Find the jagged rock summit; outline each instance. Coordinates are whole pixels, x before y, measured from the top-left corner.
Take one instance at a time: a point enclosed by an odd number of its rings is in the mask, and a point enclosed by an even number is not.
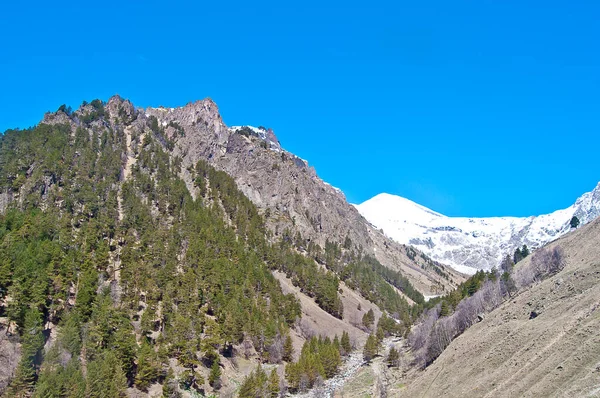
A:
[[[461,272],[472,273],[479,269],[489,270],[500,263],[503,257],[524,244],[531,248],[537,248],[557,239],[571,230],[570,222],[573,216],[577,217],[582,225],[591,222],[600,215],[600,182],[592,191],[584,194],[572,205],[567,208],[544,215],[520,218],[516,217],[469,218],[461,217],[449,217],[436,212],[402,197],[382,193],[355,207],[364,217],[396,242],[413,246],[424,252],[435,260],[449,265]]]

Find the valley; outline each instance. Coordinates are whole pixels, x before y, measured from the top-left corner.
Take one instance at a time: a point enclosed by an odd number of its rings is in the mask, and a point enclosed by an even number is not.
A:
[[[0,393],[14,397],[253,397],[480,396],[551,395],[559,389],[569,396],[594,393],[597,304],[597,247],[600,185],[567,209],[540,217],[476,219],[447,217],[399,197],[383,194],[355,207],[348,203],[343,193],[322,180],[308,162],[285,150],[271,128],[225,125],[216,104],[210,98],[175,108],[140,108],[117,95],[106,101],[94,100],[73,111],[63,106],[30,129],[6,131],[0,139]],[[515,264],[500,261],[525,243],[533,252]],[[574,215],[582,222],[578,229],[569,224]]]

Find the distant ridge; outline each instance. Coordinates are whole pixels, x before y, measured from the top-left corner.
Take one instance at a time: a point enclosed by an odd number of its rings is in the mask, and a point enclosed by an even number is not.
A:
[[[494,217],[484,218],[448,217],[402,197],[385,193],[380,194],[355,207],[372,224],[398,243],[414,246],[435,260],[449,265],[459,271],[472,274],[479,269],[489,270],[498,265],[502,258],[524,244],[532,248],[537,248],[560,237],[571,230],[570,221],[574,215],[580,220],[581,225],[588,223],[600,215],[600,182],[593,191],[584,194],[567,208],[545,215],[526,217]]]

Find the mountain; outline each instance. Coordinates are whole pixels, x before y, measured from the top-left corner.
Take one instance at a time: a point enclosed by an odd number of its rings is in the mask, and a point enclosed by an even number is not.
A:
[[[478,269],[489,270],[499,265],[503,257],[514,252],[516,248],[526,245],[531,248],[538,248],[558,238],[571,230],[570,221],[575,215],[583,225],[600,216],[600,182],[593,191],[584,194],[570,207],[549,214],[522,218],[516,217],[469,218],[463,217],[449,217],[436,212],[402,197],[382,193],[356,206],[359,212],[376,227],[398,243],[414,246],[435,260],[448,265],[461,272],[472,274]]]
[[[363,318],[374,322],[387,313],[387,326],[401,333],[408,329],[426,305],[423,293],[448,291],[465,278],[415,249],[395,243],[374,228],[345,199],[342,193],[321,180],[307,162],[284,150],[271,129],[244,126],[226,127],[213,101],[198,101],[179,108],[139,108],[116,95],[107,102],[95,100],[74,111],[65,106],[47,114],[36,127],[6,131],[0,138],[0,392],[4,396],[64,396],[67,390],[74,396],[147,396],[207,393],[233,395],[252,370],[261,362],[284,378],[283,368],[301,356],[303,342],[328,353],[327,378],[338,372],[340,349],[331,350],[336,337],[347,336],[347,347],[361,345],[368,335]],[[311,385],[316,382],[314,370],[296,367],[298,377],[289,377],[292,388],[308,373]],[[317,334],[329,339],[312,339]]]
[[[187,169],[202,158],[212,166],[227,173],[234,178],[239,189],[260,209],[268,228],[277,238],[287,234],[309,253],[314,246],[325,249],[328,243],[346,245],[374,257],[386,267],[403,272],[413,285],[424,294],[436,294],[453,288],[462,277],[446,266],[433,261],[420,252],[394,242],[372,227],[346,199],[342,192],[319,178],[315,170],[304,160],[284,149],[272,130],[264,127],[238,126],[229,127],[224,124],[216,104],[208,98],[177,108],[148,108],[140,112],[142,118],[155,118],[173,140],[172,155],[181,157],[183,166],[181,175],[193,196],[196,191]],[[110,100],[106,108],[111,108],[116,100]],[[174,126],[178,126],[184,133],[176,133]]]
[[[102,116],[90,103],[69,115],[63,110],[47,113],[41,123],[51,125],[67,125],[76,130],[88,118],[97,119],[90,121],[102,127],[121,126],[130,145],[139,145],[146,124],[152,124],[152,130],[164,132],[158,137],[163,145],[167,145],[170,155],[181,159],[182,167],[179,175],[194,198],[198,192],[189,170],[201,160],[233,177],[237,186],[259,209],[273,235],[278,238],[286,235],[286,239],[293,239],[308,252],[314,248],[325,249],[328,243],[348,244],[354,249],[374,257],[386,267],[403,273],[422,294],[437,294],[451,289],[464,278],[448,266],[433,261],[423,253],[391,240],[370,225],[347,200],[340,190],[321,180],[308,162],[283,149],[273,131],[265,127],[237,126],[228,127],[224,123],[217,106],[212,100],[206,99],[175,108],[137,108],[130,102],[114,95],[102,108]],[[10,203],[15,193],[6,189],[0,189],[0,211]],[[128,150],[127,160],[135,163],[135,154]]]
[[[562,271],[525,289],[513,296],[457,337],[430,366],[423,370],[410,370],[407,375],[398,374],[387,397],[462,397],[466,396],[489,397],[597,397],[600,391],[598,383],[599,362],[598,349],[600,338],[600,274],[597,267],[600,262],[600,220],[596,220],[560,238],[547,246],[548,251],[558,247],[563,250],[566,266]],[[531,255],[518,264],[516,268],[528,266],[532,260]]]

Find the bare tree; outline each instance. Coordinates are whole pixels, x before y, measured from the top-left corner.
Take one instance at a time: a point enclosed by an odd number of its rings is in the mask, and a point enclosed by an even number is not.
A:
[[[274,363],[281,363],[283,355],[283,351],[284,341],[281,335],[278,333],[273,340],[273,341],[268,347],[269,362]]]
[[[550,258],[549,269],[550,273],[553,274],[561,271],[566,266],[566,262],[564,258],[564,252],[562,247],[557,246],[552,249]]]
[[[543,248],[537,250],[534,254],[529,265],[521,267],[516,274],[516,280],[520,287],[530,286],[533,282],[540,281],[546,277],[554,274],[562,270],[565,266],[564,253],[562,248],[556,245],[553,249]]]
[[[552,260],[551,258],[552,256],[551,251],[545,248],[542,248],[535,252],[535,253],[532,257],[530,265],[534,273],[534,280],[538,281],[542,279],[543,275],[549,273],[550,264]]]
[[[481,289],[474,293],[469,299],[472,303],[472,305],[477,314],[484,312],[485,312],[486,308],[485,307],[485,301],[483,296],[483,292]]]
[[[408,342],[411,347],[412,351],[417,351],[426,346],[427,340],[439,316],[439,303],[437,306],[427,311],[424,315],[422,322],[418,325],[414,327],[410,334],[408,338]]]
[[[479,290],[470,297],[466,297],[458,303],[453,314],[449,316],[440,317],[440,304],[421,315],[421,322],[413,328],[408,337],[408,341],[418,366],[426,366],[435,360],[452,341],[455,337],[461,334],[481,317],[483,313],[489,312],[501,305],[504,301],[504,297],[516,289],[516,284],[520,287],[528,286],[537,280],[556,273],[565,267],[564,252],[559,246],[552,249],[541,249],[536,252],[529,264],[520,266],[513,270],[510,257],[506,258],[502,265],[504,272],[502,278],[492,277],[486,280]]]
[[[310,381],[308,376],[306,373],[302,373],[301,377],[300,378],[298,388],[300,392],[306,392],[310,386]]]
[[[282,397],[283,397],[287,396],[288,388],[285,377],[283,377],[280,373],[280,377],[279,386],[280,392],[279,396]]]
[[[472,301],[468,298],[462,300],[457,306],[454,315],[456,322],[457,331],[459,334],[463,332],[471,326],[474,322],[477,316],[477,312],[473,305]]]
[[[502,292],[500,286],[500,281],[487,280],[481,288],[484,306],[486,311],[490,311],[494,309],[499,306],[503,302],[503,297]]]
[[[514,262],[511,256],[507,254],[500,264],[500,269],[502,273],[511,273],[513,269],[514,265]]]
[[[244,334],[244,338],[242,344],[242,351],[245,358],[245,359],[249,359],[253,354],[253,345],[251,340],[245,332]]]
[[[297,322],[297,329],[300,333],[303,338],[307,340],[316,335],[316,333],[309,321],[304,318],[300,318]]]
[[[434,361],[452,341],[456,334],[455,320],[454,317],[443,317],[437,321],[431,333],[428,346],[427,347],[425,359],[425,364],[428,364]]]
[[[535,275],[534,268],[531,264],[528,266],[522,266],[517,268],[514,273],[513,277],[516,284],[518,288],[523,288],[531,285],[535,280]]]
[[[416,365],[424,367],[429,363],[428,354],[431,348],[430,347],[432,343],[432,334],[439,318],[440,308],[440,303],[433,308],[427,311],[422,318],[422,322],[413,328],[408,338],[408,342],[414,354]]]

